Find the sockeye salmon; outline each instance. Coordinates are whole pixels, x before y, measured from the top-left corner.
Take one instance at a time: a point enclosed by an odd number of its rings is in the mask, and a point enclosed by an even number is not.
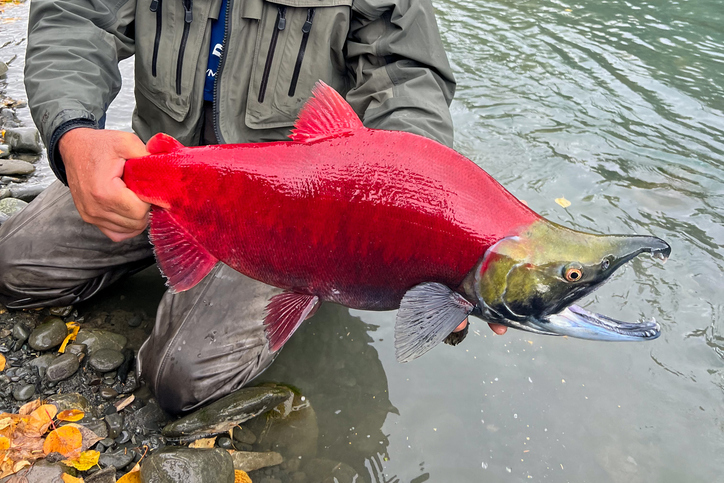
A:
[[[362,310],[398,310],[395,332],[397,360],[411,361],[448,337],[469,315],[531,332],[604,340],[640,340],[657,338],[660,332],[657,322],[625,323],[570,305],[608,279],[617,268],[644,251],[666,260],[672,248],[662,240],[651,236],[595,235],[578,232],[549,222],[524,205],[471,160],[431,139],[408,133],[365,128],[348,103],[329,86],[319,83],[297,119],[290,141],[186,148],[171,137],[160,133],[148,141],[149,156],[127,160],[123,181],[143,200],[153,205],[149,231],[159,266],[175,292],[193,288],[219,261],[250,277],[286,290],[269,301],[265,323],[271,350],[278,351],[304,320],[311,316],[323,300]]]

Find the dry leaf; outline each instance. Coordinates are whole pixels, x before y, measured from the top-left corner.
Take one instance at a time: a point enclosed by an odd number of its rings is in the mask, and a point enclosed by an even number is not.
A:
[[[43,445],[43,451],[46,455],[52,452],[57,452],[68,458],[76,457],[80,454],[83,440],[80,430],[76,427],[68,425],[60,427],[49,433]]]
[[[82,436],[82,442],[81,451],[86,451],[92,446],[103,438],[99,437],[95,432],[84,426],[74,423],[70,423],[64,426],[77,428],[80,432]]]
[[[1,353],[0,355],[0,372],[4,371],[6,364],[6,359]]]
[[[36,399],[25,404],[19,409],[18,414],[21,415],[28,415],[38,408],[42,405],[42,401],[40,399]]]
[[[64,483],[84,483],[84,480],[81,478],[77,478],[70,475],[66,473],[63,473],[61,477]]]
[[[241,470],[235,470],[235,478],[234,483],[252,483],[252,481],[250,477],[249,477],[247,473]]]
[[[92,450],[81,452],[78,458],[64,460],[63,463],[69,466],[71,466],[81,471],[86,471],[97,464],[100,456],[100,452]]]
[[[24,432],[30,435],[35,434],[39,437],[44,435],[53,422],[52,421],[57,412],[57,407],[51,404],[46,404],[37,408],[29,415]]]
[[[141,483],[140,471],[140,467],[138,463],[132,468],[130,472],[118,479],[116,483]]]
[[[10,448],[10,439],[4,436],[0,436],[0,451],[7,450]]]
[[[213,448],[216,441],[216,436],[208,438],[203,438],[196,440],[189,444],[189,448]]]
[[[16,473],[26,467],[32,466],[30,462],[26,460],[22,460],[20,461],[19,461],[13,465],[13,472]]]
[[[9,415],[5,416],[8,413],[2,413],[4,414],[0,415],[5,417],[0,417],[0,430],[2,430],[9,427],[13,422],[13,418]]]
[[[114,405],[117,411],[118,412],[119,412],[129,405],[135,400],[135,397],[132,393],[131,395],[124,399],[116,402]]]
[[[566,199],[563,197],[559,198],[556,198],[555,201],[558,204],[562,207],[565,208],[571,206],[571,202]]]
[[[80,329],[79,323],[74,321],[65,323],[68,330],[68,334],[61,345],[59,349],[59,353],[64,353],[66,347],[69,342],[75,340]]]
[[[57,414],[56,419],[60,421],[75,422],[81,420],[86,415],[83,411],[76,409],[68,409],[61,412]]]

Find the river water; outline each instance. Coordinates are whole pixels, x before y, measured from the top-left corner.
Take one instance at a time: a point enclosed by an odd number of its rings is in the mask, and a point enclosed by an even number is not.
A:
[[[394,313],[360,312],[329,305],[301,328],[263,379],[287,382],[303,390],[314,406],[320,426],[320,455],[352,465],[366,480],[382,482],[508,482],[545,480],[556,482],[678,482],[723,481],[724,457],[724,139],[724,4],[722,0],[564,2],[560,0],[526,1],[448,0],[435,2],[440,26],[459,85],[452,111],[456,128],[456,148],[480,165],[518,197],[552,221],[589,232],[654,234],[670,242],[674,251],[666,265],[645,256],[636,260],[581,305],[625,321],[654,316],[662,325],[662,337],[647,343],[607,343],[531,335],[513,330],[498,338],[480,321],[474,323],[469,337],[459,347],[440,347],[410,364],[395,363],[393,343]],[[130,129],[132,63],[122,67],[127,83],[108,115],[108,127]],[[553,201],[562,196],[572,203],[565,209]],[[0,26],[0,40],[9,35],[5,24]],[[24,7],[15,7],[22,23]]]

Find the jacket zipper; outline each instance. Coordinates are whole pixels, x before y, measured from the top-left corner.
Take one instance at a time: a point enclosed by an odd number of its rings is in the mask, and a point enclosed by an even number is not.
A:
[[[261,81],[261,84],[258,97],[258,102],[263,103],[264,99],[269,77],[279,32],[285,30],[286,20],[285,16],[286,10],[286,6],[278,6],[278,13],[268,52],[266,61]]]
[[[218,144],[224,144],[225,142],[219,126],[220,120],[220,112],[218,106],[218,102],[220,86],[220,78],[225,64],[226,52],[226,46],[229,36],[231,12],[233,0],[227,0],[226,14],[225,18],[224,35],[222,42],[222,49],[220,61],[214,81],[213,106],[213,116],[214,130]]]
[[[315,12],[315,8],[309,8],[307,14],[306,20],[302,27],[303,36],[301,42],[292,77],[288,94],[289,97],[294,97],[295,92],[302,64],[312,25]]]
[[[152,0],[150,6],[150,11],[156,13],[156,30],[153,53],[152,60],[152,76],[156,78],[157,72],[157,61],[162,30],[162,19],[161,0]]]
[[[190,29],[190,25],[193,19],[192,10],[193,0],[183,0],[184,12],[185,12],[184,21],[184,26],[182,36],[177,63],[176,80],[176,94],[181,95],[181,85],[183,62],[184,55]]]

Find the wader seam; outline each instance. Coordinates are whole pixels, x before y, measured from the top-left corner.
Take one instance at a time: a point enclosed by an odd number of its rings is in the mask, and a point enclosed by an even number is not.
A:
[[[181,330],[189,319],[192,312],[201,298],[206,294],[211,284],[209,283],[201,292],[192,305],[190,310],[186,311],[183,321],[178,326],[171,340],[163,354],[162,361],[155,377],[155,383],[154,388],[158,390],[160,382],[160,374],[162,374],[168,360],[169,352],[177,339]],[[213,269],[214,277],[218,270],[219,264]]]

